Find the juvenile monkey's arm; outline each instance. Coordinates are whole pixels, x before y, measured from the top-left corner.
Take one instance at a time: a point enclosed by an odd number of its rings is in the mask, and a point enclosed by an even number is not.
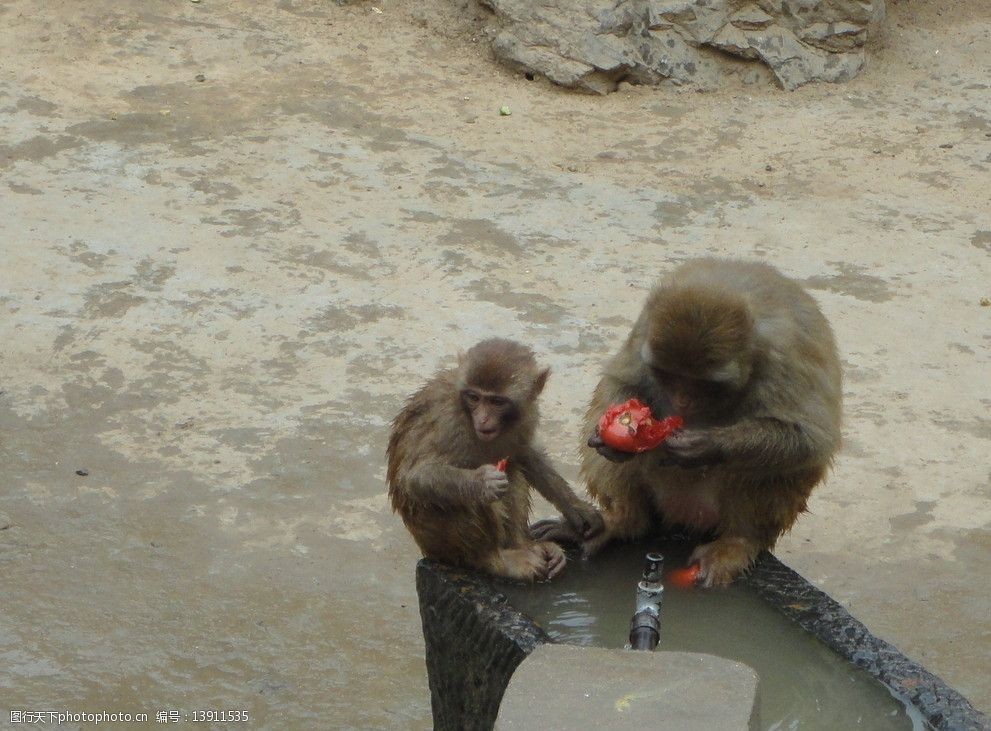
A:
[[[567,482],[553,467],[544,453],[538,449],[532,448],[516,459],[519,464],[528,483],[557,508],[565,519],[581,536],[588,538],[597,534],[603,529],[603,520],[597,510],[589,503],[578,497]]]
[[[442,507],[453,507],[476,503],[487,503],[501,497],[508,485],[507,476],[490,465],[484,465],[476,469],[463,469],[439,462],[422,462],[413,466],[400,480],[411,498],[414,502]]]

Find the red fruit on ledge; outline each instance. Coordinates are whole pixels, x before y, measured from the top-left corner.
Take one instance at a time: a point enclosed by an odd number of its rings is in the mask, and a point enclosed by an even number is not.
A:
[[[639,453],[655,448],[665,440],[669,435],[683,426],[683,420],[680,416],[674,415],[658,420],[653,417],[649,408],[637,399],[630,399],[629,401],[609,407],[600,419],[598,424],[599,436],[606,445],[619,451]]]

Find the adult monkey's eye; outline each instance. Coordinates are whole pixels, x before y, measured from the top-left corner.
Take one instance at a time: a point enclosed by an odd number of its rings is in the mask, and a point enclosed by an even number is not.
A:
[[[662,382],[666,382],[671,380],[672,374],[669,372],[660,368],[652,368],[653,375],[657,381]]]

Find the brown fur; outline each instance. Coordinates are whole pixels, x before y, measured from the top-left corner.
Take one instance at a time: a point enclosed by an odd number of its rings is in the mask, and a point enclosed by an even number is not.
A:
[[[652,352],[654,365],[678,373],[706,374],[744,353],[748,359],[752,345],[753,319],[744,299],[735,293],[701,291],[691,287],[655,291],[645,306],[647,322],[647,341]]]
[[[459,391],[470,385],[491,392],[504,394],[515,402],[532,401],[544,385],[549,371],[539,369],[532,351],[524,345],[506,339],[491,339],[481,342],[459,358],[460,368],[458,383]]]
[[[532,442],[539,418],[536,400],[549,372],[538,368],[531,349],[508,340],[490,340],[481,342],[459,358],[459,367],[438,372],[417,392],[411,396],[394,421],[387,451],[389,495],[393,506],[426,557],[503,576],[528,580],[550,577],[563,566],[564,554],[555,544],[530,540],[527,529],[531,486],[539,490],[576,527],[588,522],[601,529],[601,520],[591,506],[578,498]],[[467,387],[512,398],[512,421],[492,442],[479,441],[461,395]],[[477,468],[497,462],[508,457],[508,486],[502,496],[490,502],[479,501]]]
[[[582,449],[582,472],[591,495],[603,506],[606,531],[585,545],[590,554],[612,539],[635,539],[645,534],[655,523],[680,525],[716,539],[695,551],[706,584],[725,584],[747,568],[761,550],[770,548],[804,510],[812,489],[823,480],[840,443],[841,373],[831,329],[809,294],[767,265],[704,258],[684,265],[667,277],[652,293],[628,340],[607,366],[586,413],[587,433],[592,433],[601,414],[611,404],[637,396],[660,417],[670,412],[670,401],[657,373],[643,359],[645,341],[650,364],[700,379],[720,369],[739,374],[739,378],[712,392],[712,402],[701,401],[701,410],[686,414],[686,430],[658,449],[618,464],[590,449]],[[694,444],[698,464],[671,464],[679,446],[690,452]]]

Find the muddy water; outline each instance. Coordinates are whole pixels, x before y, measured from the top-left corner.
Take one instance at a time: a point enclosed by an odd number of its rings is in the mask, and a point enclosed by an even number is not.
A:
[[[925,729],[924,721],[915,709],[902,703],[866,673],[853,667],[764,602],[743,584],[719,590],[680,589],[666,585],[661,615],[661,641],[658,649],[699,652],[738,660],[754,668],[760,677],[758,694],[759,728],[774,731],[793,729],[832,731],[836,729],[862,728],[877,731]],[[682,566],[687,553],[686,544],[665,543],[654,546],[620,547],[602,554],[592,561],[573,560],[558,581],[533,587],[503,586],[512,606],[530,615],[557,641],[587,646],[622,648],[627,640],[636,584],[642,570],[644,551],[655,548],[665,555],[667,569]]]

